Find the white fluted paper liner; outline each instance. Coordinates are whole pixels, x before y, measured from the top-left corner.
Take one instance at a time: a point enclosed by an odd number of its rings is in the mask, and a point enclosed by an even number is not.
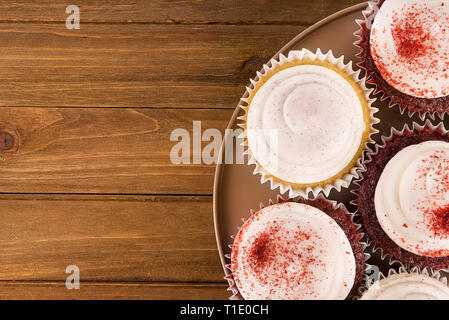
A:
[[[246,148],[245,153],[248,157],[248,165],[255,165],[253,175],[260,175],[261,183],[269,182],[272,190],[279,188],[281,195],[288,191],[289,198],[302,197],[306,199],[314,199],[322,191],[327,197],[333,188],[340,192],[342,187],[347,188],[353,179],[359,177],[359,172],[362,168],[363,156],[364,152],[362,152],[362,156],[358,159],[354,167],[342,177],[326,185],[302,188],[294,188],[293,184],[288,184],[277,179],[259,165],[248,146],[248,142],[246,132],[246,119],[250,106],[248,102],[250,98],[254,96],[257,84],[265,75],[286,63],[305,60],[328,62],[347,74],[360,88],[365,96],[370,114],[370,122],[368,138],[364,145],[365,151],[369,144],[374,144],[373,135],[379,132],[373,126],[381,121],[373,115],[379,110],[372,106],[375,100],[369,97],[373,90],[366,87],[365,78],[360,78],[360,70],[354,71],[352,61],[346,64],[344,62],[344,55],[336,59],[331,50],[323,54],[319,48],[315,53],[305,49],[298,51],[290,51],[287,57],[281,54],[278,60],[272,59],[264,65],[262,70],[258,72],[256,78],[250,80],[251,85],[246,88],[246,93],[241,99],[240,107],[244,110],[245,114],[237,119],[242,121],[238,125],[245,130],[242,135],[243,139],[243,146]],[[313,197],[308,197],[311,192]]]
[[[375,285],[379,285],[379,281],[383,280],[389,277],[394,275],[409,274],[417,274],[424,275],[439,281],[443,283],[444,285],[448,286],[448,281],[447,277],[442,275],[439,271],[434,271],[428,267],[422,269],[418,267],[414,267],[408,268],[402,265],[398,270],[394,269],[389,269],[386,275],[380,271],[373,273],[371,278],[367,279],[365,287],[362,287],[360,291],[360,299],[365,292]]]
[[[354,46],[360,50],[356,56],[363,60],[356,65],[365,71],[366,83],[372,86],[374,86],[373,95],[377,95],[380,94],[379,101],[387,101],[389,109],[397,106],[401,115],[407,114],[410,119],[416,114],[423,122],[427,115],[430,119],[435,120],[437,115],[441,120],[448,111],[442,112],[435,111],[433,112],[423,112],[413,111],[397,102],[392,100],[393,96],[386,94],[377,84],[372,78],[372,71],[366,69],[363,59],[363,54],[365,51],[361,44],[364,38],[364,27],[366,26],[367,30],[371,30],[376,15],[380,8],[381,0],[376,0],[372,1],[369,1],[366,9],[362,11],[364,19],[356,19],[356,22],[359,28],[354,34],[357,39],[354,43]]]
[[[368,253],[370,257],[374,257],[376,254],[381,259],[381,263],[377,264],[369,263],[365,272],[365,278],[362,285],[360,286],[355,299],[360,299],[360,298],[366,290],[372,283],[373,279],[378,280],[378,276],[381,272],[379,266],[380,265],[387,265],[389,272],[398,269],[404,269],[407,267],[399,261],[394,259],[389,255],[381,248],[376,246],[366,233],[364,233],[366,238],[365,239],[366,247],[364,251]],[[355,213],[356,218],[358,213]]]
[[[319,194],[316,198],[311,200],[322,200],[326,201],[332,205],[334,210],[339,209],[344,210],[350,217],[351,222],[353,223],[356,228],[356,232],[359,237],[359,242],[362,246],[365,260],[365,265],[364,272],[366,277],[366,272],[372,268],[367,262],[371,258],[370,254],[366,250],[369,244],[364,241],[365,235],[362,231],[363,230],[361,224],[354,222],[355,214],[348,211],[343,203],[341,203],[328,199],[321,194]],[[225,276],[225,278],[228,282],[228,288],[227,290],[233,292],[229,299],[232,300],[244,300],[239,291],[235,282],[232,274],[231,263],[231,254],[226,254],[225,258],[230,262],[224,266],[229,271],[229,275]],[[278,195],[275,203],[272,199],[268,199],[268,206],[280,203],[291,201],[298,202],[300,199],[283,198],[281,195]],[[359,286],[356,290],[356,294],[350,298],[356,299],[359,295],[364,286],[364,280],[359,285]],[[250,217],[246,219],[242,218],[242,225],[237,228],[238,232],[241,228],[251,216],[258,212],[252,209],[250,211]],[[233,247],[233,242],[237,233],[236,234],[231,236],[232,242],[228,246],[232,251]],[[261,202],[259,205],[259,210],[263,209],[266,206]],[[304,200],[308,200],[309,199],[301,198]]]
[[[380,0],[376,0],[372,1],[368,1],[367,6],[367,8],[362,11],[362,12],[364,19],[356,19],[356,24],[360,27],[354,34],[357,38],[357,39],[354,43],[354,45],[362,50],[362,49],[359,45],[361,41],[363,38],[363,28],[366,24],[367,30],[371,30],[374,20],[375,17],[380,8]]]
[[[359,193],[360,185],[364,178],[364,175],[367,171],[367,165],[372,162],[372,160],[379,152],[379,150],[385,148],[388,142],[392,140],[396,136],[401,136],[405,133],[412,133],[427,128],[431,130],[437,130],[447,136],[449,132],[445,127],[443,122],[439,122],[435,126],[430,120],[426,120],[423,124],[419,124],[413,121],[409,127],[406,123],[400,131],[392,126],[389,136],[381,136],[380,143],[375,145],[375,149],[366,152],[366,160],[363,164],[363,168],[360,173],[360,177],[354,182],[354,189],[350,192],[358,197]],[[413,268],[416,266],[410,266],[394,258],[386,252],[371,239],[369,235],[365,233],[367,237],[367,242],[368,248],[372,248],[370,252],[372,256],[374,253],[379,252],[382,260],[388,262],[390,266],[395,264],[400,266],[402,268]],[[353,200],[349,202],[356,207],[355,215],[356,217],[360,216],[358,209],[357,200]],[[438,271],[443,271],[448,272],[449,268],[435,270]]]

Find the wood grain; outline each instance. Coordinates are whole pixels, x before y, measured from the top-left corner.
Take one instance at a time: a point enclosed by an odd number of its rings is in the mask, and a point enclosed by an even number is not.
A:
[[[135,196],[56,196],[0,195],[0,241],[1,245],[0,266],[0,280],[44,280],[65,281],[66,277],[65,270],[68,265],[77,265],[80,269],[80,281],[154,281],[187,282],[223,282],[223,270],[219,260],[213,226],[211,197]]]
[[[107,107],[208,108],[235,108],[249,80],[282,46],[304,28],[296,26],[288,26],[156,25],[86,25],[80,30],[67,30],[63,24],[18,24],[0,23],[0,97],[0,106]]]
[[[192,132],[193,120],[202,120],[202,129],[213,128],[224,131],[234,110],[160,110],[146,109],[46,108],[0,108],[0,133],[8,137],[0,141],[0,193],[76,193],[162,194],[212,194],[214,165],[198,164],[173,164],[170,159],[170,152],[176,141],[170,141],[171,132],[180,127]]]
[[[225,128],[249,78],[289,40],[310,25],[334,12],[362,1],[358,0],[326,0],[308,1],[286,0],[225,0],[221,1],[145,0],[80,0],[75,3],[81,10],[81,30],[66,30],[65,23],[67,2],[58,0],[0,1],[0,205],[0,299],[224,299],[228,297],[216,246],[212,218],[212,186],[214,170],[212,165],[173,165],[168,155],[174,143],[169,138],[173,129],[182,128],[192,131],[192,121],[201,119],[203,128]],[[66,290],[65,285],[65,268],[70,264],[79,265],[81,272],[81,290]]]
[[[227,285],[223,283],[218,284],[172,283],[85,283],[81,283],[80,290],[67,290],[64,282],[26,282],[0,281],[0,300],[9,299],[29,299],[34,300],[55,299],[87,299],[91,300],[102,299],[134,299],[132,300],[146,299],[169,300],[169,299],[198,300],[208,300],[227,299],[231,294],[226,290]]]
[[[64,22],[66,18],[65,9],[70,4],[75,4],[79,6],[81,14],[81,23],[89,22],[130,23],[188,24],[212,24],[216,23],[229,24],[277,24],[306,25],[314,23],[330,14],[363,1],[359,0],[319,0],[309,1],[287,0],[228,0],[214,1],[204,0],[194,1],[172,0],[118,0],[114,1],[94,0],[79,0],[73,3],[59,0],[45,0],[37,2],[30,0],[13,2],[6,0],[1,0],[0,5],[0,16],[2,21],[33,21]]]

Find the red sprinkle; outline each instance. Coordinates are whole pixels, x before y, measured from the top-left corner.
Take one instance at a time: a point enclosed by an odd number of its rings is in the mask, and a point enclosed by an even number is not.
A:
[[[429,222],[428,227],[433,231],[436,236],[445,238],[449,236],[449,203],[448,205],[434,209],[427,214]]]
[[[418,96],[436,96],[441,94],[434,89],[426,87],[427,80],[433,79],[437,80],[441,78],[448,79],[449,75],[449,52],[441,52],[441,43],[447,39],[449,30],[449,16],[445,12],[437,13],[425,4],[406,7],[400,12],[393,11],[393,24],[391,27],[391,32],[400,64],[395,61],[391,63],[400,66],[400,70],[392,71],[392,65],[383,60],[380,50],[388,49],[376,45],[376,40],[379,36],[383,37],[387,29],[371,30],[371,54],[379,71],[389,84],[404,92],[408,92]],[[404,79],[411,73],[420,74],[425,79],[423,83],[414,85]],[[449,86],[442,93],[449,92]]]
[[[270,232],[262,232],[254,241],[250,249],[248,260],[256,274],[261,274],[266,269],[266,265],[270,262],[270,258],[274,256],[274,250],[276,246],[273,242],[275,241]],[[279,227],[272,227],[270,231],[274,234],[278,233]]]
[[[320,269],[325,273],[328,267],[326,263],[322,258],[327,255],[325,241],[317,234],[309,230],[304,230],[299,226],[289,228],[285,226],[285,222],[281,221],[276,218],[269,222],[265,222],[264,229],[252,235],[247,239],[249,245],[240,247],[243,235],[251,224],[259,220],[262,214],[269,214],[270,207],[254,214],[242,227],[235,239],[233,247],[231,269],[237,285],[244,281],[253,288],[258,284],[272,289],[270,293],[255,293],[262,299],[267,299],[277,291],[291,292],[291,299],[299,299],[303,297],[319,297],[315,289],[316,284],[327,279],[318,279],[313,272],[316,268]],[[299,286],[301,290],[297,291]],[[241,290],[242,293],[248,293]]]
[[[425,26],[417,18],[417,14],[409,11],[403,21],[396,21],[392,32],[393,38],[399,55],[403,59],[411,62],[427,55],[432,48],[432,43],[429,30],[425,30]]]
[[[446,200],[446,195],[449,191],[449,160],[446,151],[442,150],[437,150],[426,159],[422,160],[422,166],[418,167],[418,178],[422,179],[429,176],[435,180],[435,188],[432,189],[432,194],[427,196],[425,200],[420,201],[416,208],[423,212],[424,219],[424,223],[427,229],[433,231],[435,237],[444,238],[442,239],[449,238],[449,204]],[[424,186],[420,186],[416,183],[415,188],[424,189]],[[429,172],[432,168],[434,172]]]

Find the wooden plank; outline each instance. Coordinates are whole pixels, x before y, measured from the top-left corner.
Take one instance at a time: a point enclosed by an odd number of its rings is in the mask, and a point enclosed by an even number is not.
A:
[[[214,235],[211,197],[131,196],[56,196],[0,195],[0,242],[1,246],[0,265],[0,280],[40,280],[65,281],[67,276],[65,272],[67,266],[74,265],[80,267],[80,281],[153,281],[186,282],[223,282],[224,273],[220,263]]]
[[[170,141],[171,132],[179,127],[192,132],[193,121],[201,119],[203,131],[210,127],[224,131],[234,110],[214,110],[200,109],[196,110],[150,109],[43,108],[0,108],[0,193],[73,193],[164,194],[212,194],[215,165],[197,164],[173,164],[170,159],[170,152],[177,141]],[[203,146],[209,143],[204,141]]]
[[[193,24],[219,23],[236,24],[311,24],[337,11],[349,6],[362,2],[362,0],[317,0],[313,1],[301,0],[272,0],[268,1],[252,0],[230,0],[212,1],[204,0],[198,1],[168,0],[119,0],[111,2],[100,0],[79,0],[75,3],[80,9],[82,22],[149,23],[161,23],[172,24],[176,23]],[[0,16],[2,21],[33,21],[64,22],[67,16],[65,12],[67,6],[72,3],[59,0],[43,0],[38,3],[32,0],[27,0],[14,2],[3,0],[0,3]]]
[[[227,285],[223,283],[217,284],[169,283],[81,283],[80,290],[66,290],[65,283],[57,282],[22,282],[0,281],[0,300],[9,299],[45,300],[46,299],[87,299],[91,300],[100,299],[129,299],[136,300],[143,299],[166,300],[180,299],[185,300],[220,300],[228,299],[231,294],[226,290]]]
[[[302,31],[303,27],[293,26],[166,25],[86,25],[80,30],[67,30],[63,24],[20,24],[0,23],[0,106],[144,107],[201,108],[234,108],[244,91],[244,87],[266,61],[294,36]]]

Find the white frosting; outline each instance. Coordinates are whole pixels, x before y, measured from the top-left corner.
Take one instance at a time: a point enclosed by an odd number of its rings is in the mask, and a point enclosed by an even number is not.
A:
[[[435,98],[449,95],[449,1],[445,0],[386,0],[376,15],[371,31],[371,54],[384,79],[392,86],[402,92],[416,97],[429,98]]]
[[[274,300],[293,299],[345,299],[354,283],[356,265],[351,246],[343,231],[334,220],[320,210],[308,205],[295,203],[286,203],[271,206],[263,209],[255,214],[241,229],[234,242],[231,267],[234,278],[241,294],[246,299],[270,299]],[[262,261],[266,261],[264,265],[254,259],[254,249],[260,241],[266,241],[258,245],[265,250]]]
[[[377,282],[366,291],[361,298],[361,300],[449,300],[449,290],[448,286],[438,280],[425,275],[414,273],[410,274],[404,273],[397,275],[391,275]]]
[[[308,184],[322,182],[334,176],[343,170],[353,159],[359,148],[364,130],[366,129],[360,100],[353,88],[340,74],[326,67],[314,65],[299,65],[282,70],[270,78],[257,92],[250,105],[247,120],[248,145],[258,163],[270,174],[278,178],[291,183]]]
[[[387,164],[377,184],[375,192],[375,206],[377,218],[381,226],[386,233],[398,246],[415,254],[429,256],[448,256],[449,240],[447,232],[438,232],[438,224],[435,230],[433,211],[438,208],[445,208],[449,203],[449,182],[447,174],[449,173],[449,143],[441,141],[428,141],[420,144],[408,146],[396,154]]]

